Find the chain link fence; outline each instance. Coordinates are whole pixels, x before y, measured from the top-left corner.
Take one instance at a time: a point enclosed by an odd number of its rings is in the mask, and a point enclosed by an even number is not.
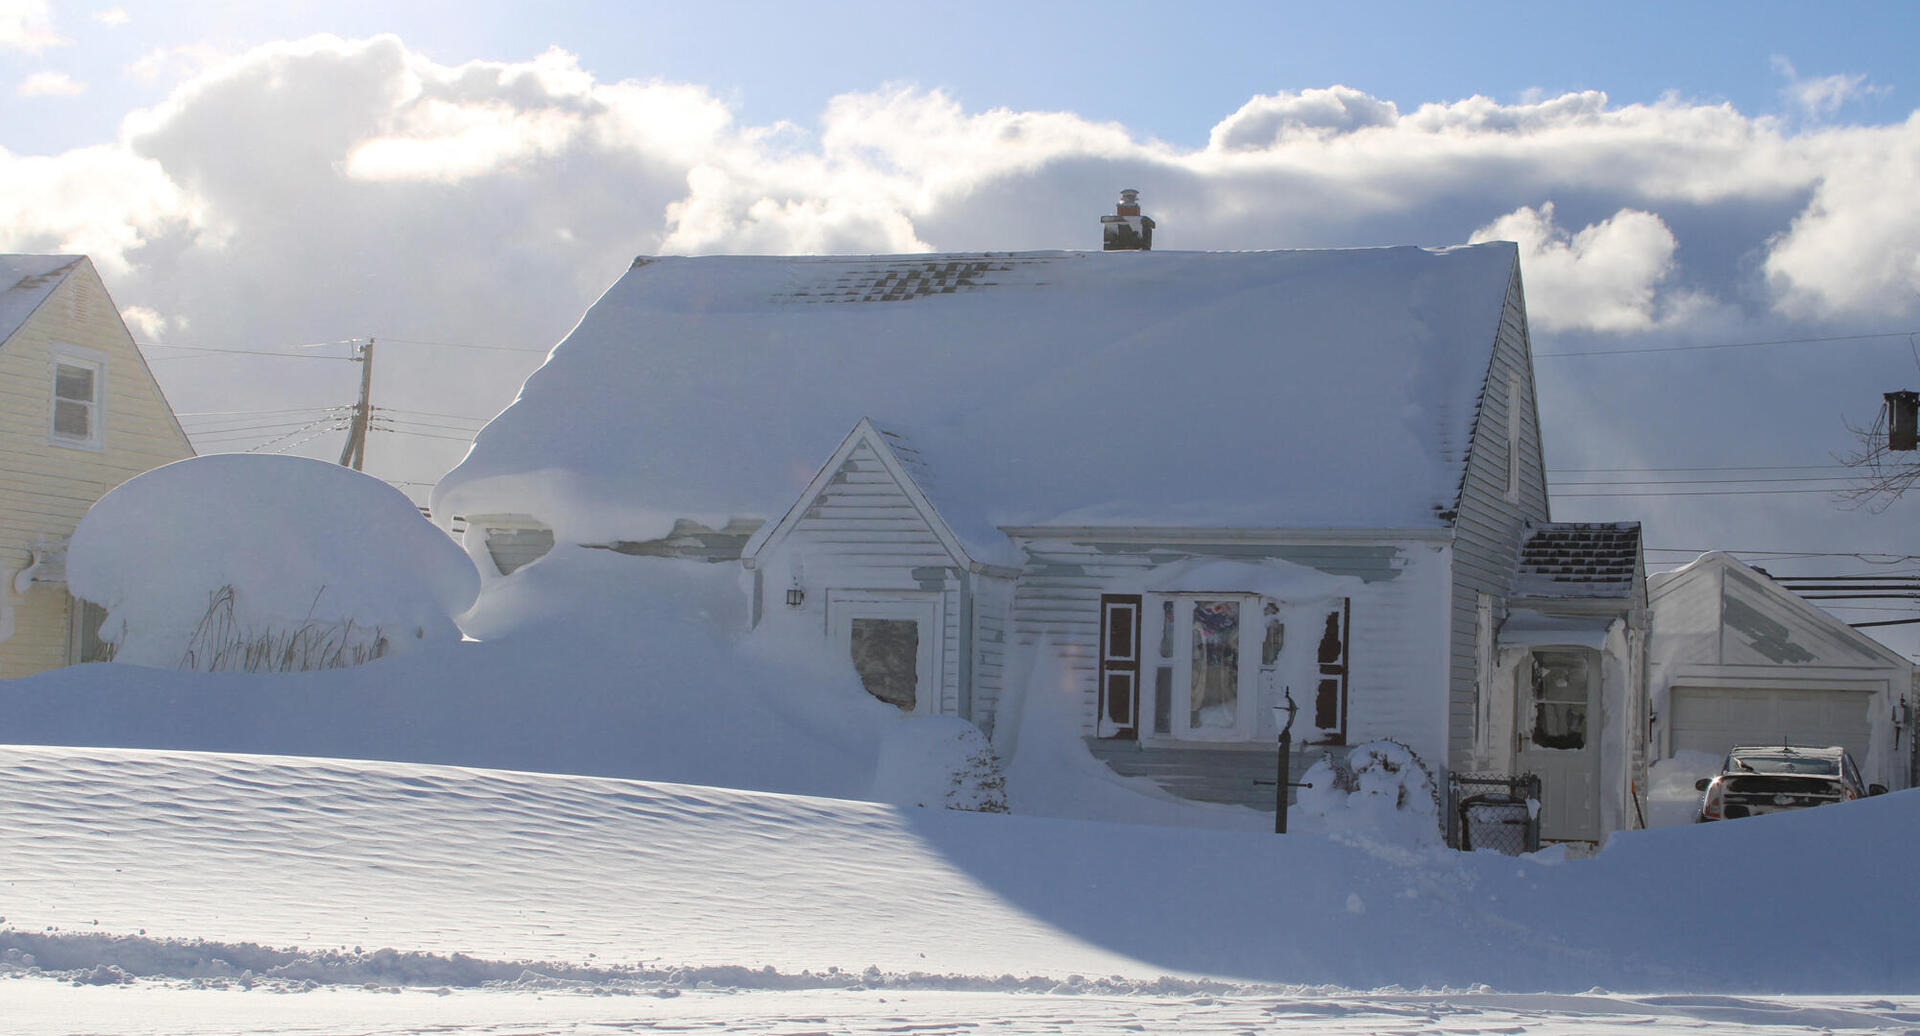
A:
[[[1540,847],[1539,805],[1541,790],[1541,779],[1534,774],[1512,775],[1471,774],[1455,773],[1450,776],[1448,787],[1448,835],[1450,844],[1463,851],[1490,849],[1509,855],[1537,851]]]

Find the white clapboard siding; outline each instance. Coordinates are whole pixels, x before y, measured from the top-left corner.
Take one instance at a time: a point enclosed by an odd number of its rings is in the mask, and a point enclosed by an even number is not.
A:
[[[1512,585],[1517,548],[1526,522],[1548,520],[1548,505],[1522,284],[1516,263],[1494,338],[1493,353],[1473,429],[1456,513],[1447,712],[1449,733],[1446,766],[1456,769],[1468,768],[1472,756],[1477,699],[1477,595],[1483,591],[1503,603]],[[1519,449],[1517,492],[1509,492],[1509,439]],[[1516,387],[1517,407],[1509,406],[1510,384]],[[1496,621],[1504,617],[1504,605],[1497,605]]]
[[[1097,700],[1099,598],[1116,586],[1134,585],[1155,566],[1196,558],[1284,561],[1359,580],[1350,599],[1348,717],[1349,741],[1394,737],[1431,752],[1442,745],[1441,708],[1432,668],[1445,638],[1436,624],[1443,611],[1444,578],[1403,578],[1410,563],[1444,564],[1444,555],[1432,545],[1393,542],[1359,543],[1133,542],[1072,537],[1020,539],[1028,558],[1013,599],[1013,633],[1024,652],[1050,643],[1076,682],[1081,696],[1082,734],[1094,735]]]
[[[784,523],[754,561],[762,571],[762,609],[781,609],[792,573],[799,572],[807,590],[807,610],[818,610],[824,627],[827,597],[834,591],[909,591],[938,593],[942,606],[940,712],[965,716],[974,709],[963,672],[972,668],[967,561],[954,556],[906,488],[896,479],[867,437],[857,432],[849,452],[793,522]]]

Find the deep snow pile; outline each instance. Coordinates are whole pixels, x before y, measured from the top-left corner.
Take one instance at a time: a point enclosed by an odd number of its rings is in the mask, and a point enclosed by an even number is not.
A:
[[[627,781],[375,763],[61,748],[0,748],[0,843],[8,859],[0,945],[62,968],[174,974],[197,967],[305,978],[454,984],[502,977],[487,961],[545,961],[667,983],[674,971],[755,988],[892,983],[923,988],[1048,989],[1077,982],[1084,991],[1152,991],[1163,978],[1370,987],[1805,993],[1913,991],[1920,977],[1911,949],[1911,918],[1920,903],[1908,871],[1920,847],[1920,791],[1749,820],[1620,834],[1593,860],[1566,861],[1345,844],[1320,838],[1028,818]],[[213,941],[233,954],[163,943],[87,939],[95,935]],[[1740,952],[1758,925],[1779,953]]]
[[[599,299],[433,493],[433,514],[530,513],[563,542],[655,539],[684,517],[719,529],[732,517],[776,520],[862,417],[912,446],[922,487],[976,560],[1011,560],[1001,525],[1058,524],[1433,528],[1457,494],[1467,440],[1517,256],[1510,242],[1442,249],[1408,247],[1254,252],[1065,252],[833,257],[725,256],[643,258]],[[1149,414],[1230,414],[1234,442],[1290,444],[1261,454],[1259,478],[1249,478],[1244,450],[1202,449]],[[1209,343],[1205,360],[1190,359],[1194,342]]]
[[[224,454],[182,460],[139,475],[107,493],[89,510],[70,539],[67,576],[72,593],[108,609],[101,637],[115,644],[118,662],[198,670],[278,671],[325,668],[460,639],[453,617],[472,606],[480,581],[471,561],[392,486],[345,467],[298,457]]]
[[[1035,728],[1018,760],[1010,744],[990,746],[971,725],[949,717],[910,717],[866,694],[848,658],[815,630],[728,634],[747,625],[737,567],[649,558],[562,545],[538,562],[497,583],[461,621],[480,642],[448,643],[345,670],[286,674],[181,673],[114,664],[73,667],[0,683],[0,743],[138,747],[371,759],[636,778],[844,798],[1143,822],[1262,829],[1271,815],[1177,801],[1147,781],[1123,779],[1088,756],[1073,718],[1064,712]]]

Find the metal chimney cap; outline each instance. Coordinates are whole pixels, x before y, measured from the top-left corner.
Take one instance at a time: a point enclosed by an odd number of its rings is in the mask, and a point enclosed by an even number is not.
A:
[[[1132,188],[1126,188],[1121,190],[1120,195],[1120,202],[1130,204],[1136,202],[1139,194],[1139,190]]]

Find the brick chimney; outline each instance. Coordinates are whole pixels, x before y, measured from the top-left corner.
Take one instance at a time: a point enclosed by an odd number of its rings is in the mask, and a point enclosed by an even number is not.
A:
[[[1142,214],[1137,189],[1122,189],[1114,214],[1101,216],[1103,235],[1103,250],[1151,250],[1155,220]]]

